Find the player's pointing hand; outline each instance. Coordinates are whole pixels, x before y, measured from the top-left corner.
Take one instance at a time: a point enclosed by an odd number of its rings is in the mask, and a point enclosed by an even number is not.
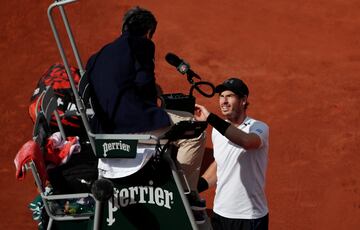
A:
[[[198,104],[195,104],[195,111],[194,116],[197,121],[206,121],[208,116],[209,116],[210,112],[203,106]]]

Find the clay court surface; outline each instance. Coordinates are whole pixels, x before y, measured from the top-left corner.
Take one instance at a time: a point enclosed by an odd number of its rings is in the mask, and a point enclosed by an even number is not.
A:
[[[360,227],[360,108],[360,2],[353,0],[292,0],[228,0],[224,1],[206,0],[176,0],[172,1],[158,0],[115,0],[81,0],[66,7],[69,19],[84,63],[90,55],[119,34],[122,14],[131,6],[140,5],[153,11],[159,22],[154,39],[156,46],[157,79],[166,93],[177,92],[188,93],[189,86],[185,78],[165,62],[164,57],[170,51],[184,58],[203,79],[217,84],[230,76],[239,76],[248,83],[250,90],[250,105],[248,113],[252,116],[268,123],[270,127],[270,149],[266,188],[270,211],[270,230],[354,230]],[[16,181],[13,160],[20,146],[31,138],[32,124],[27,112],[30,96],[40,76],[51,64],[61,61],[46,15],[47,6],[53,1],[12,0],[3,2],[0,11],[0,62],[1,102],[0,125],[1,129],[0,162],[0,200],[1,214],[0,229],[37,229],[27,206],[36,194],[34,183],[30,174],[23,182]],[[196,100],[218,114],[217,97],[209,98],[198,96]],[[200,194],[208,199],[208,208],[211,209],[214,189]],[[211,151],[207,151],[205,166],[211,159]],[[211,141],[208,137],[207,147],[211,150]],[[71,59],[73,65],[77,64]]]

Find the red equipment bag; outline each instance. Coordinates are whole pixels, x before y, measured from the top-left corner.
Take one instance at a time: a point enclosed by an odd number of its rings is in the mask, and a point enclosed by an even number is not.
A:
[[[47,69],[39,80],[36,87],[30,100],[29,110],[29,114],[33,122],[35,122],[37,114],[40,108],[41,101],[38,102],[40,95],[45,91],[47,86],[49,86],[53,88],[58,98],[58,108],[57,110],[61,118],[61,121],[65,129],[72,128],[78,128],[82,127],[82,122],[80,117],[75,115],[63,116],[66,112],[76,112],[76,107],[74,94],[71,88],[70,84],[64,65],[60,63],[53,64],[48,70]],[[75,83],[77,85],[80,79],[79,69],[74,67],[70,67],[71,73]],[[50,124],[53,126],[57,126],[55,116],[53,116]]]

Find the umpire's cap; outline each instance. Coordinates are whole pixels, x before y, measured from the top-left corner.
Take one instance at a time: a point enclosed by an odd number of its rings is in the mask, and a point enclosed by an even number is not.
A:
[[[221,84],[217,86],[216,85],[215,92],[217,93],[221,93],[226,90],[229,90],[241,97],[250,95],[249,94],[249,91],[247,86],[241,79],[237,78],[230,78],[226,80]]]

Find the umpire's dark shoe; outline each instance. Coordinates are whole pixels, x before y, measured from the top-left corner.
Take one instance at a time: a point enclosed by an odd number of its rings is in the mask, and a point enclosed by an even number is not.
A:
[[[199,211],[192,210],[193,216],[194,214],[195,223],[198,225],[204,224],[206,220],[205,217],[204,211],[203,210]]]
[[[186,195],[192,210],[199,211],[201,211],[206,210],[206,202],[205,200],[200,198],[196,192],[193,191]]]

